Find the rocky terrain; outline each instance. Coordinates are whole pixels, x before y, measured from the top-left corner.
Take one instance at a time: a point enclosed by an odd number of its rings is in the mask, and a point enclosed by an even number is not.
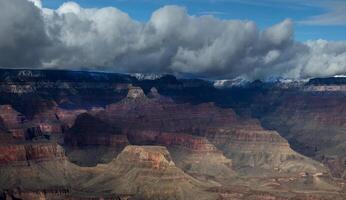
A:
[[[259,81],[237,85],[232,83],[229,87],[214,87],[212,82],[194,79],[178,79],[169,75],[152,77],[148,79],[128,75],[87,72],[17,70],[0,70],[0,199],[180,199],[216,200],[251,199],[262,200],[273,199],[294,200],[345,199],[345,145],[344,130],[345,126],[343,81],[317,79],[303,84],[266,83]]]
[[[324,91],[313,92],[309,91],[304,91],[301,95],[293,97],[290,94],[284,97],[280,106],[278,106],[274,112],[264,115],[262,119],[263,123],[269,128],[276,129],[281,132],[283,136],[290,140],[294,148],[306,155],[314,158],[326,164],[331,170],[334,176],[339,177],[344,177],[344,173],[346,165],[345,154],[343,153],[345,149],[345,124],[344,105],[345,97],[343,93],[338,92],[335,94]]]

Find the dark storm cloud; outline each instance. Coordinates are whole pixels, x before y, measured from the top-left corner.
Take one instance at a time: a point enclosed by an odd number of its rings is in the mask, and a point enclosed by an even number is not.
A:
[[[45,47],[50,43],[45,33],[44,24],[40,11],[34,4],[27,1],[19,0],[0,0],[0,66],[5,67],[34,67],[40,65],[40,60]]]
[[[342,42],[312,41],[305,43],[296,42],[293,37],[293,24],[291,20],[285,20],[265,30],[260,31],[253,21],[221,20],[212,16],[189,16],[184,8],[175,6],[166,6],[154,12],[148,22],[144,23],[133,20],[125,13],[115,8],[85,9],[72,2],[66,3],[56,10],[41,8],[40,0],[35,0],[35,5],[25,0],[16,0],[12,1],[0,0],[0,19],[6,19],[1,21],[0,27],[2,31],[0,36],[0,65],[4,67],[28,67],[36,65],[47,68],[81,68],[98,69],[121,72],[185,73],[217,78],[230,78],[238,76],[244,76],[252,79],[257,78],[264,78],[269,76],[302,77],[330,75],[346,73],[346,44]],[[11,12],[2,12],[4,5],[8,7]]]

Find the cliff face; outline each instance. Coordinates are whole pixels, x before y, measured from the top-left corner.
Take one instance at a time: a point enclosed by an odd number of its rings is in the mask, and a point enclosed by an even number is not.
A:
[[[116,146],[118,145],[123,147],[128,144],[126,137],[123,135],[121,135],[121,130],[103,121],[88,114],[80,114],[77,118],[74,124],[71,128],[65,135],[65,143],[67,144],[84,146],[93,145]]]
[[[15,128],[20,128],[20,127],[23,123],[25,121],[25,117],[15,110],[13,109],[11,105],[0,105],[0,117],[1,117],[6,128],[10,129]]]
[[[65,188],[61,188],[57,187],[56,188],[41,190],[26,191],[22,191],[19,189],[18,189],[15,191],[5,191],[3,195],[4,195],[5,199],[13,200],[18,199],[33,200],[37,200],[37,199],[41,200],[58,199],[67,199],[69,196],[69,190]]]
[[[346,125],[346,118],[344,114],[343,114],[346,109],[346,104],[344,103],[346,99],[345,95],[339,94],[333,94],[313,93],[305,92],[298,95],[289,95],[285,96],[282,100],[282,104],[276,109],[275,113],[283,117],[290,117],[293,122],[290,123],[296,123],[302,120],[314,121],[318,125],[327,125],[340,127]]]
[[[267,114],[262,117],[262,121],[267,127],[274,128],[282,133],[291,143],[296,150],[308,156],[310,156],[326,164],[335,176],[342,177],[345,170],[345,155],[344,150],[346,137],[344,133],[346,118],[344,111],[346,109],[344,101],[346,100],[344,94],[338,92],[336,93],[328,93],[324,91],[315,92],[307,91],[295,95],[289,94],[283,96],[281,100],[281,105],[276,108],[274,112]]]
[[[228,123],[232,124],[232,123],[236,122],[236,114],[230,109],[222,109],[215,106],[211,103],[207,103],[194,106],[187,104],[174,104],[171,100],[162,98],[149,98],[140,96],[139,98],[124,98],[121,102],[107,106],[105,110],[99,113],[96,113],[96,116],[105,121],[111,122],[125,131],[140,129],[153,130],[157,131],[178,132],[190,131],[196,128],[196,131],[201,128],[208,126],[224,126]],[[129,92],[131,95],[131,90]]]
[[[107,174],[102,171],[99,175],[84,184],[89,187],[83,190],[95,193],[101,193],[105,191],[116,194],[132,194],[135,198],[142,199],[166,199],[173,198],[178,200],[183,199],[217,199],[217,194],[204,191],[204,189],[208,187],[208,184],[202,183],[186,174],[180,169],[176,167],[168,151],[165,147],[155,146],[127,146],[119,155],[115,160],[105,166],[103,170],[108,172]],[[102,183],[103,187],[99,187]]]
[[[215,152],[222,150],[229,159],[235,159],[234,165],[238,168],[247,169],[277,171],[294,172],[298,173],[307,171],[311,173],[326,172],[325,168],[316,162],[293,151],[287,141],[274,131],[268,131],[263,129],[258,121],[246,118],[241,118],[237,116],[233,110],[220,108],[211,103],[206,103],[198,105],[182,104],[177,104],[168,99],[157,98],[157,93],[154,98],[149,98],[145,96],[135,88],[136,92],[143,95],[127,98],[120,102],[109,106],[104,110],[93,113],[94,116],[109,124],[113,124],[121,129],[123,133],[126,133],[130,143],[143,145],[148,144],[163,145],[168,147],[173,146],[177,146],[198,152]]]
[[[157,137],[157,143],[161,144],[165,146],[180,146],[189,150],[192,151],[203,153],[204,152],[214,152],[218,151],[216,147],[208,141],[208,139],[203,137],[199,137],[183,134],[174,134],[164,133]]]
[[[32,140],[40,137],[47,136],[51,136],[55,135],[60,136],[71,126],[78,115],[87,111],[83,110],[66,110],[59,108],[54,107],[54,108],[39,113],[33,116],[32,119],[28,119],[23,115],[14,109],[9,105],[0,105],[0,117],[2,126],[2,130],[11,134],[14,141]]]
[[[313,79],[306,83],[292,87],[283,87],[279,86],[275,83],[266,83],[248,84],[244,86],[229,88],[225,93],[234,98],[222,103],[232,107],[241,115],[257,118],[266,129],[276,130],[281,136],[287,139],[292,149],[306,156],[323,163],[338,177],[343,177],[345,169],[344,161],[345,155],[344,151],[345,145],[345,136],[344,132],[345,126],[345,117],[344,113],[345,107],[345,78],[320,78]]]
[[[27,144],[19,145],[21,144],[13,145],[4,145],[0,146],[0,165],[29,165],[30,161],[36,162],[52,160],[61,160],[65,159],[64,151],[63,151],[62,147],[56,144],[52,143],[34,143],[32,144]]]
[[[23,128],[23,125],[26,120],[25,117],[15,110],[13,109],[11,105],[0,105],[0,116],[2,123],[2,129],[10,132],[12,136],[13,137],[17,139],[25,139],[25,132]]]
[[[13,198],[14,199],[18,198],[29,199],[41,198],[46,199],[63,198],[65,194],[69,189],[71,183],[69,183],[70,177],[69,173],[73,173],[77,174],[77,171],[73,171],[75,167],[69,163],[65,156],[63,148],[56,143],[46,142],[27,142],[24,144],[14,144],[6,145],[2,144],[0,147],[0,189],[9,199]]]
[[[87,113],[79,114],[76,118],[75,122],[71,128],[64,134],[64,142],[67,155],[71,161],[80,165],[87,166],[94,166],[100,163],[106,163],[112,161],[123,148],[129,144],[129,142],[126,135],[122,134],[120,129],[91,115]]]
[[[60,128],[62,125],[55,116],[53,111],[42,113],[31,119],[28,119],[8,105],[0,106],[0,117],[3,122],[4,131],[0,131],[0,190],[3,192],[6,199],[40,199],[65,198],[68,190],[67,171],[68,162],[65,156],[64,148],[57,144],[58,141],[47,136],[53,134],[63,134]],[[57,126],[50,126],[52,122],[57,124]],[[53,127],[59,127],[57,130]]]
[[[230,180],[236,175],[232,168],[232,160],[224,156],[222,151],[218,150],[207,138],[181,133],[171,133],[152,131],[136,131],[128,134],[131,143],[143,145],[150,144],[161,145],[167,147],[178,167],[194,177],[203,180],[207,178],[211,178],[221,180]]]
[[[76,109],[72,110],[58,109],[56,112],[56,114],[57,118],[69,127],[72,127],[76,120],[77,116],[83,113],[87,112],[87,110],[83,109]]]
[[[6,165],[10,164],[14,162],[22,162],[23,164],[27,164],[26,153],[25,147],[23,146],[16,145],[13,145],[9,146],[4,146],[0,147],[1,152],[0,159],[1,165]]]
[[[175,166],[175,165],[168,151],[165,147],[155,146],[127,146],[121,153],[117,158],[117,161],[123,163],[121,164],[137,165],[142,168],[146,168],[162,170],[166,169],[171,166]]]
[[[127,134],[131,143],[143,145],[148,144],[158,144],[169,147],[170,146],[180,146],[187,149],[191,151],[201,152],[210,152],[217,151],[217,148],[213,145],[205,138],[182,133],[167,132],[163,132],[153,131],[147,130],[149,131],[135,131]]]

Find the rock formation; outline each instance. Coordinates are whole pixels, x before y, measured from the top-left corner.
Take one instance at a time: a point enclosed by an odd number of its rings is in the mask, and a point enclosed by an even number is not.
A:
[[[110,124],[92,116],[92,115],[85,113],[78,116],[73,126],[66,132],[64,140],[65,140],[65,147],[67,150],[67,155],[72,161],[81,165],[93,166],[100,162],[110,162],[125,146],[129,144],[128,140],[126,135],[122,135],[120,130]]]
[[[112,146],[116,146],[118,141],[123,140],[124,144],[120,143],[118,145],[127,145],[125,138],[121,134],[121,130],[115,127],[110,124],[92,116],[92,115],[86,113],[78,116],[74,124],[71,128],[65,135],[65,144],[78,145],[97,145]]]
[[[108,173],[101,174],[83,185],[90,189],[85,190],[95,193],[103,193],[107,191],[114,194],[132,194],[135,198],[142,199],[178,199],[216,199],[218,195],[202,191],[209,186],[208,185],[198,181],[183,172],[183,171],[176,167],[169,153],[165,147],[153,146],[127,146],[117,158],[106,166],[103,168]],[[99,187],[101,183],[104,187]]]
[[[130,86],[128,89],[128,91],[127,98],[132,99],[140,98],[144,98],[146,97],[142,89],[139,87]]]
[[[29,144],[20,144],[0,145],[0,165],[4,166],[9,165],[29,165],[31,161],[37,162],[49,160],[61,160],[65,159],[64,151],[63,151],[62,147],[56,144],[52,143],[33,143]]]
[[[298,173],[302,172],[317,173],[326,171],[324,166],[293,151],[286,140],[280,136],[277,132],[264,130],[256,120],[244,119],[238,117],[233,110],[220,108],[211,103],[199,104],[201,105],[177,104],[171,101],[157,101],[154,99],[143,99],[143,101],[127,102],[128,103],[121,102],[108,106],[106,109],[94,115],[99,118],[120,128],[128,136],[130,143],[137,144],[156,144],[168,146],[179,146],[198,151],[203,152],[203,150],[212,151],[222,150],[229,159],[236,159],[235,166],[244,169],[278,171],[293,172]],[[204,136],[200,138],[195,138],[188,135]],[[209,142],[214,143],[206,146]],[[166,132],[175,134],[164,134]],[[136,91],[140,90],[136,87]]]
[[[173,76],[164,76],[151,80],[140,80],[127,75],[84,72],[19,70],[0,70],[0,113],[0,199],[169,199],[213,200],[254,199],[258,200],[279,199],[292,200],[345,199],[345,181],[333,177],[345,177],[345,144],[344,87],[339,84],[326,86],[321,85],[272,83],[257,81],[227,88],[215,89],[211,82],[194,79],[178,79]]]
[[[314,157],[315,159],[325,163],[336,177],[342,177],[345,170],[346,169],[344,164],[345,158],[344,150],[345,144],[345,139],[344,131],[346,120],[343,110],[345,110],[345,104],[342,103],[345,99],[343,94],[320,94],[305,92],[300,96],[294,96],[288,95],[283,98],[281,106],[276,109],[275,112],[266,115],[261,119],[266,126],[279,130],[292,144],[295,149],[308,156]]]
[[[26,120],[24,116],[15,110],[13,109],[11,105],[0,105],[0,116],[3,126],[2,124],[3,128],[1,129],[5,129],[11,133],[14,138],[20,139],[24,139],[25,137],[25,132],[23,126],[23,125]]]
[[[4,124],[7,129],[18,128],[22,125],[25,120],[25,117],[15,110],[13,109],[11,105],[0,105],[0,116],[2,119]]]
[[[58,119],[64,123],[68,127],[72,127],[76,120],[77,116],[83,113],[87,112],[87,110],[83,109],[75,109],[73,110],[59,109],[56,111],[56,115]]]

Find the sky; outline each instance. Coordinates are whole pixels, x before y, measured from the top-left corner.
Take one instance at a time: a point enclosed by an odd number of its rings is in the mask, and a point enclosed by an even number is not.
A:
[[[166,73],[182,76],[186,75],[211,79],[230,79],[240,77],[251,80],[278,77],[298,79],[304,78],[346,75],[346,0],[187,0],[183,1],[149,0],[77,0],[73,1],[53,0],[0,0],[0,68],[58,69],[102,71],[122,73]]]
[[[165,0],[76,0],[77,3],[84,7],[93,8],[99,8],[111,6],[118,8],[127,13],[133,18],[140,21],[148,21],[152,12],[165,5],[177,5],[185,7],[190,15],[213,15],[222,19],[233,19],[250,20],[255,21],[260,28],[265,28],[277,23],[287,18],[292,19],[295,23],[295,38],[300,41],[320,39],[333,40],[346,40],[346,0],[188,0],[184,1],[180,0],[173,0],[169,1]],[[325,15],[326,14],[337,15],[337,8],[343,8],[344,14],[341,10],[339,22],[325,22],[321,19],[312,21],[312,18]],[[43,5],[50,8],[57,8],[66,1],[62,0],[44,0]]]

